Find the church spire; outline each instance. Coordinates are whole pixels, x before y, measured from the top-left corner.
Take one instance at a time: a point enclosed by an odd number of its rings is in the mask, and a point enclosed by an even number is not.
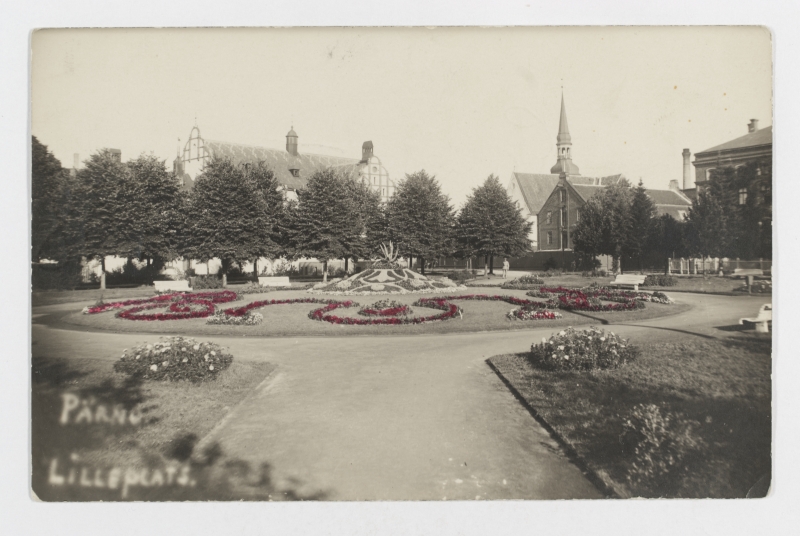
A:
[[[564,97],[562,92],[561,106],[559,128],[557,139],[557,163],[551,169],[551,174],[557,174],[566,173],[569,175],[580,175],[579,168],[572,162],[571,155],[571,137],[569,131],[566,112]]]

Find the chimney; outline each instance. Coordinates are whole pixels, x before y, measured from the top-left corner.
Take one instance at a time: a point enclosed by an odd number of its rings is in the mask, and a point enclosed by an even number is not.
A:
[[[366,163],[369,158],[373,156],[373,145],[372,141],[365,141],[362,145],[362,158],[361,162]]]
[[[691,176],[692,168],[690,159],[691,155],[690,149],[684,148],[682,153],[683,159],[683,189],[689,189],[693,187],[693,182]]]
[[[79,168],[80,160],[79,153],[74,153],[73,158],[73,168],[77,170]]]
[[[674,180],[670,180],[669,185],[669,189],[674,191],[678,191],[679,189],[679,184],[677,180],[673,179]]]
[[[113,149],[109,149],[109,151],[115,158],[118,162],[121,162],[121,150],[111,148]]]
[[[750,133],[754,132],[758,130],[758,119],[751,119],[750,123],[748,125],[748,132]]]

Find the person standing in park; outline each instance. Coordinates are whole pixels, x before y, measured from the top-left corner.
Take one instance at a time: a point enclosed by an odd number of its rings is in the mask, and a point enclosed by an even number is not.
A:
[[[510,265],[507,258],[504,258],[504,261],[502,266],[503,274],[503,279],[507,279],[507,273],[510,267]]]

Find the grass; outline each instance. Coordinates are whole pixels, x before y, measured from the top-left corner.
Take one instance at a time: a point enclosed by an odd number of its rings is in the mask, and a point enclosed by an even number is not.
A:
[[[251,498],[254,494],[265,498],[276,490],[259,478],[259,485],[238,493],[231,483],[232,466],[241,477],[243,462],[225,458],[218,445],[210,444],[200,453],[195,446],[206,434],[274,370],[274,366],[266,362],[235,361],[214,380],[202,383],[145,381],[135,380],[114,372],[110,360],[34,358],[32,369],[32,413],[33,487],[40,499],[52,501],[69,500],[121,500],[121,489],[99,489],[93,486],[49,484],[52,459],[58,459],[56,474],[67,476],[71,467],[78,473],[85,467],[92,481],[96,471],[100,471],[99,481],[107,480],[111,468],[160,471],[171,464],[187,465],[196,486],[131,486],[125,499],[142,500],[162,500]],[[64,410],[63,393],[73,393],[83,401],[92,401],[88,406],[95,416],[97,405],[111,407],[118,403],[127,409],[141,407],[142,419],[138,425],[128,424],[124,426],[99,423],[75,422],[82,406],[69,413],[67,425],[59,422]]]
[[[527,353],[495,356],[490,361],[539,415],[571,446],[584,461],[624,496],[662,497],[723,498],[745,497],[762,476],[769,479],[771,461],[771,339],[755,338],[643,344],[640,360],[615,370],[584,372],[549,372],[535,368],[527,359]],[[686,473],[673,472],[662,478],[649,477],[637,483],[638,472],[633,465],[637,455],[622,449],[623,420],[637,404],[656,404],[665,410],[682,414],[685,419],[699,423],[695,434],[704,444],[685,458],[680,469]]]
[[[247,326],[207,325],[205,319],[158,321],[151,322],[117,319],[112,312],[84,316],[78,311],[61,316],[61,320],[69,325],[121,332],[177,333],[186,335],[278,336],[316,336],[395,335],[455,333],[503,330],[533,329],[548,326],[586,325],[607,322],[631,322],[680,313],[689,309],[690,305],[679,303],[668,305],[647,303],[645,309],[633,311],[590,313],[559,311],[564,318],[553,320],[523,321],[508,320],[505,315],[515,306],[501,302],[455,300],[464,310],[462,318],[416,325],[345,326],[310,320],[307,313],[323,305],[314,304],[273,305],[254,310],[265,316],[261,325]],[[240,306],[250,302],[266,299],[285,299],[309,297],[330,298],[343,301],[351,298],[363,306],[371,304],[387,296],[331,296],[292,291],[278,291],[265,295],[251,294],[229,304],[223,304],[224,308]],[[529,299],[523,291],[492,289],[469,289],[455,294],[472,294],[509,295]],[[425,294],[388,296],[398,302],[409,305]],[[414,317],[435,314],[438,310],[414,306]],[[336,315],[358,317],[356,308],[335,310]]]

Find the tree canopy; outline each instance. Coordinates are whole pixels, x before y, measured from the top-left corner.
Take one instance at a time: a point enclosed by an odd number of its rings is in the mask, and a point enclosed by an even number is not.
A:
[[[31,163],[32,179],[32,214],[31,233],[32,260],[37,261],[46,258],[54,260],[61,256],[64,237],[64,206],[68,177],[60,162],[49,150],[46,146],[33,135],[32,140],[32,159]]]
[[[441,192],[440,184],[423,170],[408,175],[398,183],[395,194],[387,205],[389,238],[400,248],[402,255],[420,258],[423,274],[425,262],[452,253],[455,247],[454,233],[455,217],[449,198]]]
[[[529,239],[532,223],[526,221],[519,206],[510,196],[497,177],[490,175],[482,185],[474,189],[472,193],[467,199],[456,220],[456,234],[459,251],[465,256],[479,255],[486,257],[497,255],[517,256],[529,252],[531,243]]]

